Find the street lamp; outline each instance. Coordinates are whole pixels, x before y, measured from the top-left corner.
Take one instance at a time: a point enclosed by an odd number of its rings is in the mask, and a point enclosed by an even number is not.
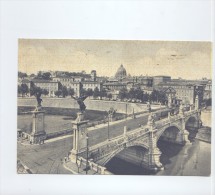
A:
[[[82,136],[84,134],[86,137],[86,166],[84,170],[86,171],[86,174],[88,174],[89,166],[89,161],[88,163],[89,159],[88,161],[89,146],[89,141],[88,143],[89,138],[88,133],[82,132]]]
[[[115,109],[111,107],[107,112],[108,114],[107,119],[108,117],[108,140],[110,140],[110,136],[109,132],[110,128],[109,130],[110,124],[109,125],[110,122],[110,117],[114,117],[113,116],[116,112],[116,110]]]
[[[86,133],[86,148],[87,146],[86,151],[87,149],[86,153],[87,151],[86,158],[86,169],[85,167],[86,171],[85,169],[87,175],[89,167],[88,164],[88,151],[89,153],[88,140],[89,140],[88,133]]]

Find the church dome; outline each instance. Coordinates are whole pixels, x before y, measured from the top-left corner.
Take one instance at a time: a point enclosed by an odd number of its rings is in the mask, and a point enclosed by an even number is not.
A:
[[[118,69],[115,75],[116,78],[121,79],[126,77],[127,75],[126,70],[123,66],[122,64]]]

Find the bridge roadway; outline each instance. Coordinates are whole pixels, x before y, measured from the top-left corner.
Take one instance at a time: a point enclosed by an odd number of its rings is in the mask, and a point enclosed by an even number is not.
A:
[[[17,145],[17,158],[21,160],[23,164],[25,164],[33,173],[46,174],[72,174],[71,172],[65,169],[62,165],[61,159],[62,159],[71,151],[73,143],[73,137],[69,137],[51,142],[47,142],[43,145],[23,145],[18,142]],[[119,135],[123,133],[123,129],[125,124],[127,124],[128,128],[133,127],[139,127],[139,124],[146,124],[147,120],[149,114],[147,113],[142,115],[135,119],[128,119],[126,123],[123,121],[116,124],[110,126],[110,136],[111,138]],[[89,144],[94,145],[103,141],[107,139],[107,126],[100,128],[95,130],[89,131]]]
[[[123,134],[124,130],[124,126],[127,126],[127,130],[128,132],[132,130],[136,129],[141,125],[146,125],[148,120],[149,113],[146,113],[139,116],[138,116],[134,119],[128,119],[118,123],[110,125],[109,130],[109,138],[111,139],[118,136]],[[93,146],[102,142],[106,141],[108,138],[108,127],[107,123],[104,127],[98,128],[95,129],[88,132],[89,140],[89,146]],[[158,113],[162,111],[160,110],[159,110],[153,113]],[[164,111],[168,109],[166,109],[161,110]]]

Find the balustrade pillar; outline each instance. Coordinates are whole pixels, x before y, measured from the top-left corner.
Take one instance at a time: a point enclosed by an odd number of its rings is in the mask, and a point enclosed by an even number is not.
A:
[[[88,122],[87,120],[84,120],[84,116],[83,113],[77,113],[78,116],[77,117],[75,121],[72,121],[73,137],[73,148],[70,153],[70,155],[69,157],[72,162],[76,163],[78,158],[78,155],[82,152],[86,151],[88,146],[87,141],[88,138],[86,132],[85,134],[86,126]]]

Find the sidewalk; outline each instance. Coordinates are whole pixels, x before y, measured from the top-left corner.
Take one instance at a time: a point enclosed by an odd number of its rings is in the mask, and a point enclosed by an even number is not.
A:
[[[71,171],[72,174],[82,175],[86,175],[86,171],[85,170],[86,166],[85,164],[79,165],[79,169],[78,166],[78,165],[70,161],[68,162],[67,162],[63,164],[64,168],[70,171]],[[87,171],[87,174],[90,175],[101,175],[99,174],[95,171],[91,169]]]

